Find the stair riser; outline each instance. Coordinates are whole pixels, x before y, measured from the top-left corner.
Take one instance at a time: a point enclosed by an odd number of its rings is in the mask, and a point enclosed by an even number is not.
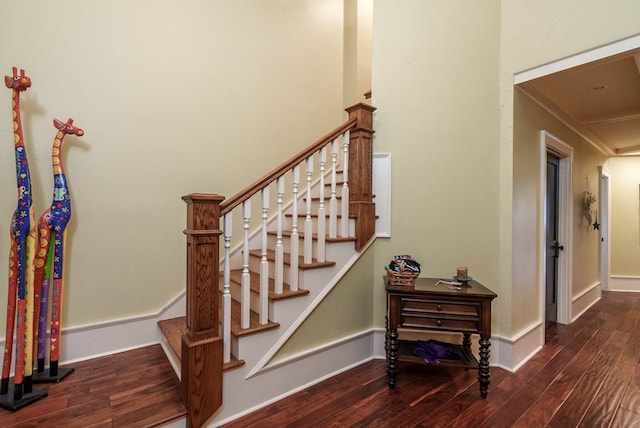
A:
[[[316,214],[319,212],[320,205],[320,201],[316,195],[311,203],[311,213]],[[331,207],[330,195],[325,193],[324,208],[328,218]],[[306,216],[306,197],[303,204],[303,205],[299,206],[299,215]],[[336,212],[338,215],[341,211],[341,200],[337,198],[336,203]]]
[[[260,272],[261,266],[261,258],[252,256],[249,260],[249,270],[253,272]],[[290,273],[291,271],[290,266],[285,264],[283,267],[283,274],[284,282],[289,283]],[[275,279],[275,262],[271,261],[268,261],[269,271],[268,277]]]
[[[298,232],[300,236],[303,236],[306,224],[306,215],[304,214],[298,217]],[[283,217],[283,230],[293,230],[293,220],[291,216],[288,215]],[[355,221],[352,219],[348,219],[348,236],[354,236],[355,230]],[[318,218],[314,216],[311,217],[312,233],[317,233]],[[325,233],[329,234],[329,213],[327,209],[325,220]],[[337,233],[340,237],[341,229],[341,217],[337,217]],[[275,230],[275,226],[269,229],[271,230]]]
[[[289,236],[282,236],[282,243],[285,253],[291,254],[291,240]],[[268,248],[275,249],[277,242],[277,236],[270,234],[268,236]],[[304,251],[304,238],[302,234],[298,239],[298,251],[301,256]],[[312,254],[314,257],[318,254],[317,251],[317,240],[313,239],[312,242]]]
[[[232,299],[237,301],[241,301],[242,288],[241,285],[231,281],[230,286],[230,291]],[[253,312],[259,313],[260,307],[260,299],[258,293],[250,293],[250,308]],[[271,313],[271,308],[272,304],[270,302],[268,306],[269,308],[269,313]],[[267,317],[271,320],[271,316]]]

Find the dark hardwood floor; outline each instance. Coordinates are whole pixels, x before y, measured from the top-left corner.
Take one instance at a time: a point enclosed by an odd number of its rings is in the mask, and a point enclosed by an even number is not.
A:
[[[39,389],[48,391],[48,396],[15,412],[0,408],[0,427],[47,427],[81,428],[92,427],[142,427],[157,426],[179,418],[185,415],[185,409],[181,401],[179,381],[159,344],[152,346],[62,366],[76,369],[60,382],[53,384],[38,384],[33,386]]]
[[[391,427],[397,428],[414,427],[640,427],[640,293],[622,293],[610,292],[573,324],[550,327],[546,346],[515,373],[492,367],[488,399],[480,399],[476,372],[417,364],[400,363],[397,386],[394,390],[387,388],[385,361],[371,361],[232,422],[224,427]],[[0,409],[0,427],[132,427],[157,426],[186,414],[180,398],[178,380],[159,345],[72,364],[76,371],[58,384],[37,385],[49,391],[49,396],[16,412]]]
[[[493,367],[487,400],[480,399],[476,372],[401,362],[395,390],[387,387],[385,362],[379,359],[371,361],[225,425],[226,428],[241,427],[501,427],[640,427],[640,293],[603,292],[603,298],[571,325],[554,325],[547,330],[547,342],[545,347],[515,373]]]

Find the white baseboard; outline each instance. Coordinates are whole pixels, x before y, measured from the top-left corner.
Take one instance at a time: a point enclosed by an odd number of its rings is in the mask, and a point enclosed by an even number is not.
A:
[[[219,426],[236,419],[343,372],[358,366],[372,359],[374,336],[374,330],[369,330],[328,343],[291,358],[282,360],[257,374],[247,378],[250,367],[240,367],[224,372],[223,391],[224,400],[222,406],[216,415],[207,422],[207,426]]]
[[[181,292],[175,298],[156,313],[125,318],[104,322],[63,328],[61,332],[60,365],[67,365],[76,362],[108,355],[159,343],[161,334],[157,324],[159,320],[184,316],[186,306],[185,293]],[[4,337],[0,342],[0,354],[4,354],[5,344]]]
[[[635,292],[640,292],[640,277],[622,276],[611,276],[609,280],[609,290],[612,291]]]
[[[495,365],[511,372],[515,372],[540,350],[544,344],[544,322],[535,322],[522,330],[510,338],[499,336],[497,338],[498,346],[496,359],[492,361]]]
[[[573,298],[571,304],[571,313],[572,315],[571,322],[573,322],[579,318],[583,314],[601,298],[601,291],[600,282],[597,282]]]

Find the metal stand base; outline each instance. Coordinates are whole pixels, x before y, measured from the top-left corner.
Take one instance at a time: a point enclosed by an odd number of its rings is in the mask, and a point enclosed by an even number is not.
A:
[[[51,371],[35,372],[33,374],[33,383],[55,383],[59,382],[76,369],[73,368],[58,368],[56,374],[51,374]]]
[[[8,410],[14,411],[18,410],[35,402],[47,396],[48,394],[47,392],[42,390],[34,389],[29,393],[23,393],[21,398],[15,400],[14,393],[14,388],[10,387],[8,393],[0,395],[0,407],[4,408]]]

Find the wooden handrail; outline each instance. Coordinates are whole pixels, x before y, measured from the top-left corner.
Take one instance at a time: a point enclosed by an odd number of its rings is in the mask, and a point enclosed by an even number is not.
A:
[[[227,214],[234,208],[280,176],[285,173],[317,151],[330,141],[336,138],[355,126],[357,122],[357,118],[353,118],[324,136],[308,147],[292,157],[264,176],[221,204],[221,215]]]

